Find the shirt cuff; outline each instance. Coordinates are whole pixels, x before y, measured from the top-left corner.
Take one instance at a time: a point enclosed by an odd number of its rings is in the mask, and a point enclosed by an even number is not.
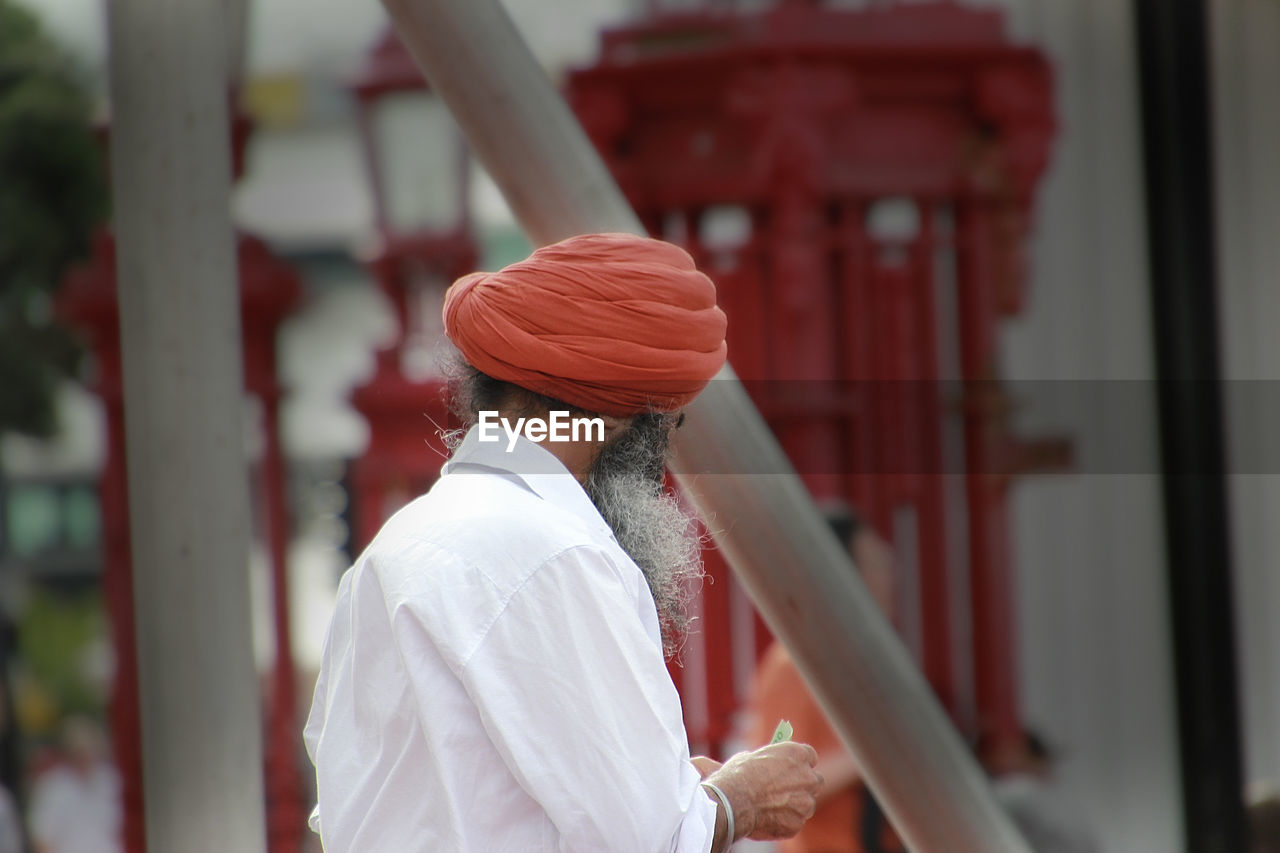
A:
[[[693,799],[672,843],[671,853],[709,853],[714,839],[718,808],[718,804],[710,798],[700,784],[694,787]]]

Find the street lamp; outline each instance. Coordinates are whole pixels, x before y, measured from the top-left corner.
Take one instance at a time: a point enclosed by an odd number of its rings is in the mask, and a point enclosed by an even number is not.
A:
[[[463,137],[444,102],[431,91],[411,57],[390,27],[373,47],[351,88],[356,98],[359,130],[375,203],[375,224],[381,238],[405,237],[427,232],[443,235],[469,229],[469,154]]]
[[[375,240],[365,262],[393,307],[399,329],[391,345],[378,353],[376,372],[369,382],[353,391],[353,405],[368,419],[371,436],[369,447],[351,466],[354,545],[364,546],[392,511],[433,482],[446,451],[435,427],[447,423],[442,381],[435,366],[444,335],[440,316],[443,292],[454,279],[476,267],[477,250],[471,220],[469,175],[471,160],[462,135],[442,100],[432,92],[393,29],[389,28],[372,49],[351,87],[356,99],[358,128],[374,203]]]

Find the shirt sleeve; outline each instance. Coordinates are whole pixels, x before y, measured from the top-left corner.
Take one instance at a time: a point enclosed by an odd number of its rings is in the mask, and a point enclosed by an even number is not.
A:
[[[485,729],[520,785],[541,805],[560,833],[560,849],[566,853],[608,850],[624,853],[704,853],[710,849],[717,808],[700,787],[698,773],[690,763],[679,698],[666,669],[661,649],[646,630],[638,608],[654,606],[648,596],[638,602],[633,587],[607,554],[591,546],[570,549],[545,562],[518,588],[461,667],[460,678],[479,711]]]

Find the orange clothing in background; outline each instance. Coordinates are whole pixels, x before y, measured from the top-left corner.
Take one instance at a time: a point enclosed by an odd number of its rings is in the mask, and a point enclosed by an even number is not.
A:
[[[768,743],[779,720],[786,719],[792,722],[795,740],[813,745],[821,759],[846,749],[805,684],[789,654],[781,643],[775,641],[762,658],[756,673],[750,705],[750,727],[747,733],[748,745],[756,746]],[[862,782],[830,795],[795,838],[779,842],[779,853],[880,853],[905,849],[882,816],[863,814],[867,807],[876,808]],[[862,842],[868,831],[878,840],[879,848],[870,848]]]

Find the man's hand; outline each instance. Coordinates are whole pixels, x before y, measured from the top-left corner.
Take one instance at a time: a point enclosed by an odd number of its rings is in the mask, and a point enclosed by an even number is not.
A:
[[[823,785],[822,777],[814,770],[818,755],[810,745],[793,742],[782,742],[735,755],[705,779],[725,792],[734,810],[737,838],[747,837],[759,840],[788,838],[796,834],[816,809],[816,798]]]

